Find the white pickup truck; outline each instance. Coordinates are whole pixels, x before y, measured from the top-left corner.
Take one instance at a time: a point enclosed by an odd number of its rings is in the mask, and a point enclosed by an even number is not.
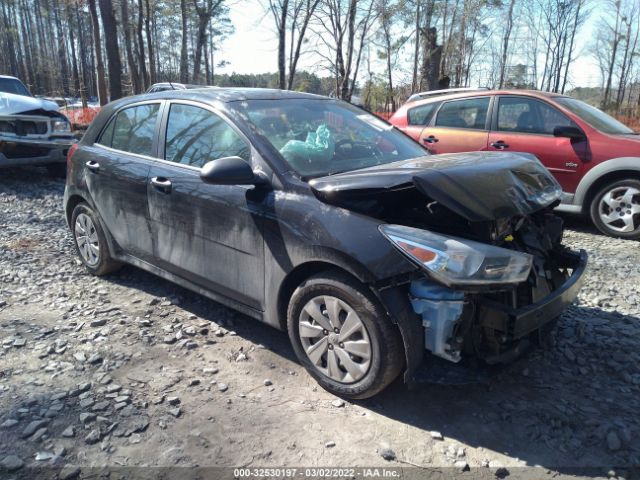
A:
[[[58,110],[58,105],[54,102],[34,97],[23,83],[18,78],[7,76],[0,76],[0,168],[27,165],[41,165],[47,167],[52,176],[64,176],[66,169],[66,157],[69,147],[77,141],[71,132],[69,120]]]

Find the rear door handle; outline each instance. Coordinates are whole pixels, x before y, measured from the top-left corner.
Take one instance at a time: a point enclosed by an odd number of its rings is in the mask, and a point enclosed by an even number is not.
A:
[[[100,164],[97,162],[93,160],[90,160],[85,163],[85,164],[88,169],[93,172],[98,172],[100,167]]]
[[[440,140],[433,135],[431,135],[422,139],[426,143],[435,143],[439,141]]]
[[[503,150],[510,147],[510,146],[503,141],[501,140],[498,141],[490,144],[490,145],[498,150]]]
[[[172,185],[171,181],[164,177],[152,177],[151,182],[154,188],[163,193],[170,193],[171,191]]]

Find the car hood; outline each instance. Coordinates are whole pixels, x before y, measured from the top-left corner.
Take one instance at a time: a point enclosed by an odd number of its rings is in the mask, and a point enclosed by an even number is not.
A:
[[[37,98],[3,92],[0,92],[0,115],[12,115],[35,111],[57,112],[59,108],[57,103]]]
[[[488,152],[470,152],[465,153],[434,155],[313,179],[309,183],[315,195],[323,202],[340,206],[348,204],[353,198],[374,197],[378,194],[414,188],[427,197],[441,204],[469,221],[490,221],[502,218],[509,218],[519,214],[527,215],[550,205],[559,199],[562,191],[560,185],[535,156],[526,153]]]

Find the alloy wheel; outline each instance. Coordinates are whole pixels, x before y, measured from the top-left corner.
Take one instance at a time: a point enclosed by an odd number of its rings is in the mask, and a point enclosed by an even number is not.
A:
[[[81,257],[88,266],[93,267],[99,263],[100,257],[100,248],[98,235],[94,224],[91,218],[86,213],[81,213],[77,215],[75,223],[74,230],[76,241]]]
[[[306,303],[299,316],[299,335],[304,351],[313,365],[319,372],[335,381],[342,383],[353,383],[363,378],[369,370],[372,358],[372,350],[370,338],[365,326],[354,309],[345,302],[335,296],[316,296]]]
[[[624,233],[632,232],[640,227],[640,190],[634,187],[626,186],[618,186],[606,192],[602,197],[599,203],[598,208],[599,218],[605,226],[615,232]]]

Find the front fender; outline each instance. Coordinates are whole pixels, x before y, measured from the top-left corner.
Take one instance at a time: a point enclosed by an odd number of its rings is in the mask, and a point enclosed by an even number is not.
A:
[[[640,175],[640,157],[619,157],[610,159],[595,166],[588,171],[581,180],[576,190],[573,200],[574,205],[583,205],[588,192],[591,187],[597,180],[610,173],[618,171],[637,171]]]

